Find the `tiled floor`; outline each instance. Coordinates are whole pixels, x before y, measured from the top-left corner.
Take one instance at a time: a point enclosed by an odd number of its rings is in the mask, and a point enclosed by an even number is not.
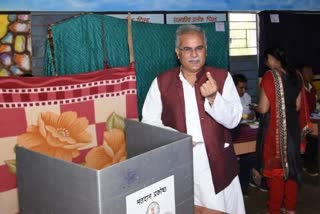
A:
[[[297,206],[297,214],[320,214],[320,184],[317,186],[317,177],[311,177],[303,173],[303,183],[299,190],[299,194]],[[245,198],[246,214],[258,214],[267,207],[266,205],[268,194],[267,192],[262,192],[256,188],[249,187],[249,197]]]

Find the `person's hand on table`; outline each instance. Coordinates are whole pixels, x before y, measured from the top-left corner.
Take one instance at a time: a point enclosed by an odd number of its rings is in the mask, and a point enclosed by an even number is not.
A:
[[[252,112],[248,114],[242,114],[242,120],[254,120],[255,118],[255,114],[256,113]]]

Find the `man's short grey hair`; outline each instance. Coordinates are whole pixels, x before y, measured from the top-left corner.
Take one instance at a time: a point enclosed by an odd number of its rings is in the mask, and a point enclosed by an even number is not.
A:
[[[194,25],[182,25],[180,26],[179,26],[176,32],[176,37],[175,44],[176,48],[178,48],[180,44],[180,39],[181,35],[192,32],[197,32],[203,35],[204,40],[205,44],[206,47],[207,43],[207,40],[205,32],[201,27]]]

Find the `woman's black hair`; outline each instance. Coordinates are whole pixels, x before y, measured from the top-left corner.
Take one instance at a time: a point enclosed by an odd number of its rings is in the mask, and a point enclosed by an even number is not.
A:
[[[265,50],[263,56],[266,62],[268,58],[268,55],[270,55],[272,56],[279,61],[280,61],[282,67],[289,75],[295,79],[296,79],[297,76],[296,71],[293,66],[289,63],[288,57],[286,53],[283,49],[279,48],[269,48]]]

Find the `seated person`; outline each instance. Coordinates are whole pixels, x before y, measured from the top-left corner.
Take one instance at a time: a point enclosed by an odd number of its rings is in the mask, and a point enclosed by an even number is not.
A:
[[[318,144],[318,140],[317,137],[310,134],[309,133],[306,137],[307,141],[306,150],[304,154],[302,155],[303,161],[303,168],[306,173],[311,176],[318,176],[318,170],[319,172],[317,156],[318,147],[317,149]],[[313,72],[312,67],[307,65],[304,65],[300,67],[299,71],[301,72],[305,89],[306,93],[307,103],[308,101],[309,109],[310,113],[315,112],[317,99],[316,91],[312,83],[313,79]]]
[[[255,112],[251,110],[249,104],[251,104],[251,96],[246,92],[247,88],[247,78],[242,74],[234,74],[233,76],[233,80],[235,84],[237,90],[240,97],[241,102],[243,109],[243,114],[242,119],[246,119],[251,120],[255,119]]]

